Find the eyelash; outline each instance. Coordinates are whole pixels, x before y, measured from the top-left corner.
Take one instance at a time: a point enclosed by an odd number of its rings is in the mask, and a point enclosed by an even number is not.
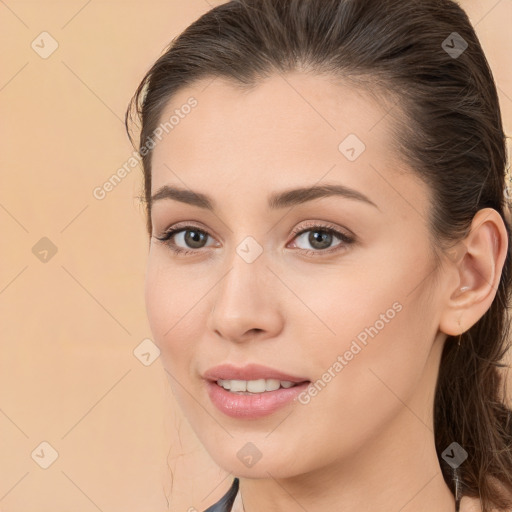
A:
[[[332,226],[313,223],[293,230],[292,233],[294,239],[301,235],[310,231],[318,231],[327,233],[333,235],[342,242],[331,248],[323,250],[319,249],[314,250],[298,249],[308,256],[315,256],[329,254],[342,250],[343,246],[347,246],[352,244],[356,241],[354,236],[343,233]],[[182,226],[176,226],[169,229],[160,237],[155,236],[156,239],[166,244],[175,254],[185,256],[191,254],[197,254],[202,249],[184,249],[178,246],[171,240],[173,236],[183,231],[189,231],[193,230],[208,236],[212,236],[206,231],[193,225],[184,225]]]

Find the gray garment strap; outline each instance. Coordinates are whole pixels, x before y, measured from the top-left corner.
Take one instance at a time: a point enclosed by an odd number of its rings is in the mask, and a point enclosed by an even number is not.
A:
[[[239,479],[235,478],[230,489],[228,491],[220,500],[205,510],[204,512],[231,512],[234,501],[238,492],[239,484]]]

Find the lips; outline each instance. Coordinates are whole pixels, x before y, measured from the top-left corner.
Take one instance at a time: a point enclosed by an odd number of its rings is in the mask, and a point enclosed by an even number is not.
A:
[[[237,367],[230,364],[223,364],[209,369],[203,374],[203,378],[210,381],[225,380],[242,380],[246,381],[262,379],[273,379],[281,381],[289,381],[295,383],[309,382],[309,378],[288,374],[278,370],[265,366],[257,364],[251,364],[241,367]]]

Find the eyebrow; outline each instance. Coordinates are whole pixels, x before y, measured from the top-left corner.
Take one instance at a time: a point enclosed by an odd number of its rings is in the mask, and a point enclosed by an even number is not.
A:
[[[306,187],[286,190],[281,192],[274,193],[269,196],[268,205],[270,209],[278,209],[297,205],[321,198],[333,196],[339,196],[360,201],[379,209],[377,205],[361,192],[343,185],[335,184],[325,184],[310,187]],[[206,194],[185,189],[164,185],[150,198],[152,203],[160,200],[169,199],[206,209],[211,211],[215,211],[215,202]]]

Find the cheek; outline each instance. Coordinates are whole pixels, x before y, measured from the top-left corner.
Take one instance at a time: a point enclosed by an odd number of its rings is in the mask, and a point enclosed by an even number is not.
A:
[[[297,325],[299,339],[303,339],[306,347],[304,356],[316,370],[315,378],[334,383],[325,385],[334,395],[328,398],[325,392],[325,401],[332,399],[342,403],[346,401],[352,412],[371,406],[377,393],[391,393],[385,389],[387,385],[405,397],[419,380],[427,359],[435,330],[433,304],[426,299],[425,286],[416,286],[429,271],[428,261],[398,261],[394,260],[387,273],[377,272],[375,265],[366,265],[360,273],[354,270],[340,277],[334,275],[320,280],[303,281],[299,291],[314,314],[309,315]]]
[[[406,295],[410,292],[409,279],[405,270],[398,272],[394,269],[395,274],[384,275],[373,272],[367,268],[335,271],[321,275],[312,273],[307,277],[301,276],[300,283],[294,286],[295,293],[310,310],[305,310],[304,305],[297,303],[295,309],[301,313],[300,318],[296,318],[296,325],[291,327],[302,333],[299,338],[304,340],[305,346],[309,346],[318,357],[324,354],[331,357],[333,353],[343,353],[351,348],[353,340],[357,340],[362,347],[369,346],[371,340],[384,339],[403,316],[411,298]],[[324,366],[329,361],[318,359]]]
[[[151,257],[148,261],[145,283],[145,299],[147,316],[154,340],[160,349],[163,362],[166,368],[173,373],[183,372],[187,365],[183,364],[191,357],[194,351],[194,341],[201,338],[202,322],[198,321],[201,305],[200,301],[204,292],[194,289],[193,281],[183,277],[183,271],[179,271],[174,267],[158,261],[156,257]]]
[[[336,337],[317,336],[313,347],[304,355],[317,371],[314,382],[317,391],[314,396],[304,396],[298,412],[300,420],[297,424],[309,424],[309,429],[317,435],[302,443],[305,452],[310,453],[314,464],[322,465],[328,459],[355,452],[369,439],[376,438],[381,430],[403,412],[405,403],[409,403],[417,392],[420,384],[432,341],[424,319],[430,315],[420,298],[393,292],[381,281],[382,288],[374,289],[370,296],[358,298],[353,296],[348,300],[339,298],[336,304],[330,306],[338,310],[338,317],[333,316],[331,326],[336,332]]]

